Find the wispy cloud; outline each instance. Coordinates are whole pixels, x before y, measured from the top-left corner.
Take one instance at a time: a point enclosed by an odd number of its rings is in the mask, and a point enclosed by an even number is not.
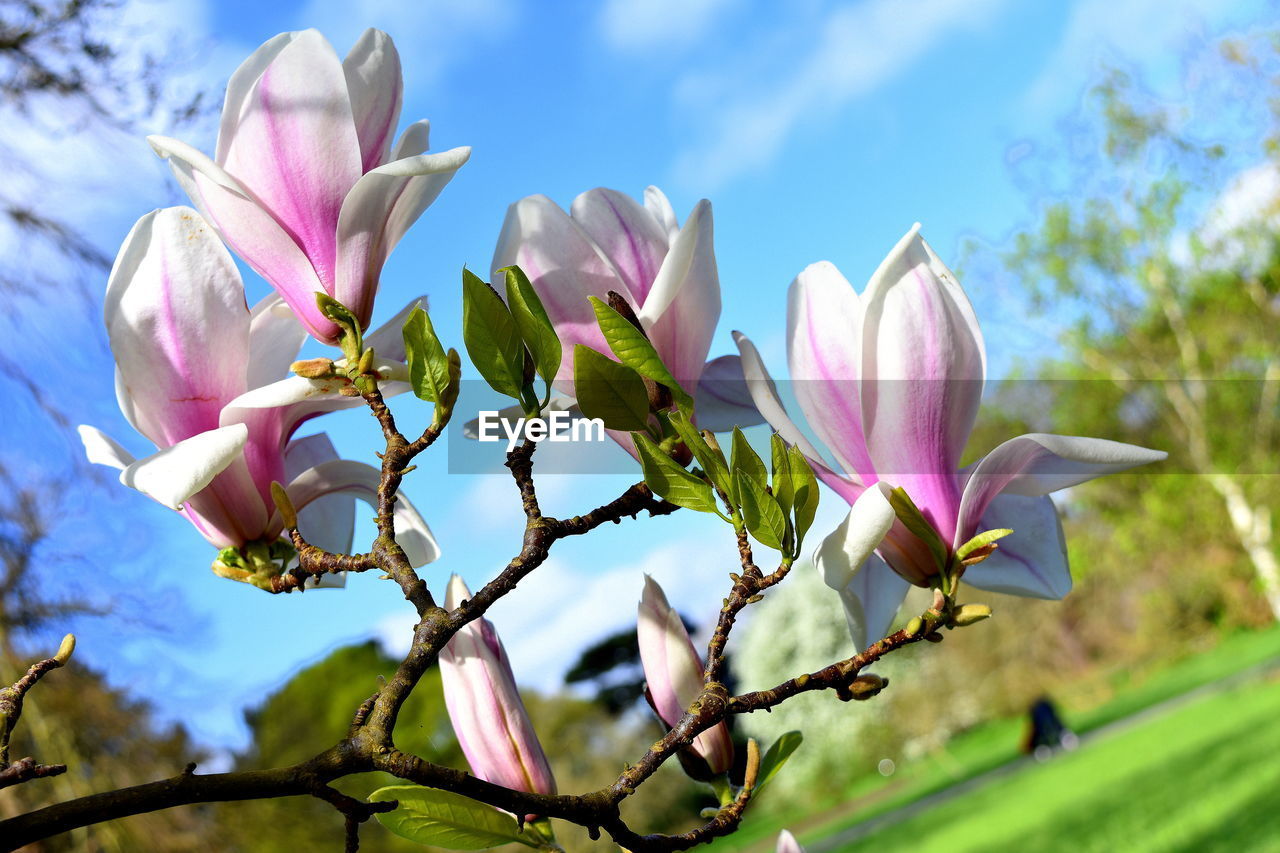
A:
[[[1005,0],[919,0],[906,6],[893,0],[868,0],[854,5],[840,6],[815,21],[805,21],[804,39],[766,68],[749,69],[754,79],[740,81],[744,68],[731,66],[713,76],[687,80],[682,86],[691,115],[701,116],[704,132],[676,161],[676,179],[708,189],[774,161],[795,129],[806,117],[831,113],[886,84],[909,68],[950,33],[979,25]]]
[[[696,43],[723,14],[739,0],[608,0],[600,9],[598,24],[605,39],[612,47],[629,52],[658,50],[666,52]]]
[[[502,37],[517,20],[518,10],[513,0],[420,0],[408,3],[397,0],[310,0],[299,17],[299,26],[319,28],[342,56],[365,29],[371,27],[385,30],[393,35],[405,66],[406,75],[419,85],[436,82],[451,64],[486,44]]]

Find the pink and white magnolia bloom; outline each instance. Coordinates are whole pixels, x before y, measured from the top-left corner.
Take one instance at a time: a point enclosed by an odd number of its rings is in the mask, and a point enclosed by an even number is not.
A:
[[[576,197],[568,214],[543,194],[526,197],[510,206],[493,258],[492,280],[499,281],[498,269],[514,264],[522,267],[539,296],[563,344],[563,358],[554,387],[561,392],[573,396],[573,351],[581,343],[606,355],[612,354],[597,324],[589,296],[606,300],[611,290],[628,300],[655,349],[675,379],[695,397],[698,425],[716,431],[762,422],[746,392],[739,356],[725,356],[706,362],[721,309],[720,288],[714,250],[711,202],[700,200],[681,227],[667,198],[656,186],[645,190],[643,204],[617,191],[597,187]]]
[[[789,830],[783,829],[780,833],[776,845],[776,853],[805,853],[804,849],[798,842]]]
[[[354,496],[375,504],[380,472],[363,463],[338,459],[326,436],[291,437],[302,422],[319,414],[354,404],[326,384],[293,378],[307,387],[301,394],[293,381],[271,382],[287,372],[307,334],[276,294],[248,310],[241,281],[232,258],[196,210],[180,207],[154,211],[141,218],[127,237],[110,275],[104,310],[110,345],[116,361],[117,394],[122,412],[132,425],[160,449],[154,454],[138,460],[111,438],[90,425],[78,428],[90,461],[119,469],[121,482],[182,513],[214,547],[239,549],[253,542],[273,543],[284,526],[269,493],[272,481],[282,482],[299,514],[299,530],[315,545],[346,552],[350,546]],[[415,566],[434,560],[439,552],[428,526],[403,497],[396,504],[398,539]],[[400,325],[370,337],[394,356]]]
[[[674,726],[683,718],[689,706],[703,690],[703,661],[695,648],[679,615],[669,604],[662,589],[650,576],[645,575],[645,586],[638,609],[637,638],[650,701],[658,715],[669,726]],[[722,721],[696,736],[690,748],[705,761],[714,774],[726,773],[733,765],[734,753],[732,742],[726,725]]]
[[[554,777],[519,693],[507,654],[492,624],[481,617],[461,627],[438,656],[445,701],[453,728],[473,773],[480,778],[509,788],[533,793],[554,794],[556,790]],[[445,607],[452,612],[472,595],[460,577],[452,575],[447,589]]]
[[[832,467],[789,418],[756,349],[744,335],[736,334],[754,401],[776,431],[804,452],[823,481],[854,506],[848,518],[819,548],[815,558],[828,584],[842,594],[855,642],[860,648],[879,638],[889,626],[910,584],[926,586],[939,571],[924,542],[895,520],[881,489],[902,486],[952,550],[983,530],[1008,527],[1014,531],[987,560],[968,568],[963,578],[977,588],[1040,598],[1062,598],[1072,586],[1061,527],[1050,493],[1102,475],[1164,459],[1166,453],[1106,440],[1034,433],[1011,439],[963,471],[958,465],[976,417],[985,379],[986,351],[975,313],[957,280],[918,233],[914,226],[881,263],[861,297],[830,262],[807,267],[791,285],[788,310],[788,361],[796,397],[809,425],[837,460]]]
[[[192,200],[235,252],[272,285],[315,338],[327,344],[336,343],[340,329],[317,309],[314,293],[325,292],[353,311],[367,329],[383,265],[393,248],[469,157],[469,147],[427,155],[429,123],[424,120],[410,125],[392,146],[402,104],[403,85],[398,52],[385,32],[366,30],[344,61],[317,30],[283,33],[264,43],[229,79],[214,158],[176,139],[154,135],[148,139],[158,154],[169,159],[175,176]]]

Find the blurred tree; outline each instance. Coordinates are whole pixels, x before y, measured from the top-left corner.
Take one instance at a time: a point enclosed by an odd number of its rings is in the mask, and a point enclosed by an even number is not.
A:
[[[1193,473],[1192,481],[1168,476],[1120,479],[1118,483],[1142,482],[1146,495],[1116,487],[1091,487],[1085,492],[1092,517],[1106,522],[1141,506],[1164,532],[1126,543],[1132,556],[1148,565],[1172,538],[1181,547],[1174,560],[1193,561],[1209,547],[1229,543],[1245,555],[1274,618],[1280,619],[1280,569],[1272,527],[1280,467],[1275,425],[1280,378],[1280,248],[1276,235],[1280,188],[1276,168],[1274,79],[1280,59],[1269,39],[1224,41],[1212,62],[1195,62],[1195,85],[1174,103],[1147,97],[1130,76],[1114,71],[1093,91],[1068,172],[1070,194],[1043,207],[1039,225],[1019,235],[1004,261],[1026,285],[1035,304],[1066,323],[1061,339],[1063,357],[1037,371],[1063,381],[1052,383],[1053,430],[1136,441],[1171,452],[1163,471]]]

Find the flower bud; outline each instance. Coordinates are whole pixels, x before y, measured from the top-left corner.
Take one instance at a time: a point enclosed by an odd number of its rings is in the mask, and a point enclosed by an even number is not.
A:
[[[513,789],[536,793],[554,794],[556,789],[553,775],[519,694],[507,655],[491,623],[478,618],[461,628],[440,653],[439,660],[445,701],[456,736],[473,773],[481,779]],[[452,611],[471,595],[460,576],[454,575],[449,581],[445,606]]]
[[[966,604],[956,608],[951,619],[957,627],[964,627],[974,624],[990,617],[992,613],[991,609],[988,605],[980,604]]]
[[[637,633],[642,664],[652,705],[660,718],[669,726],[674,726],[682,719],[688,706],[701,694],[703,687],[703,662],[693,645],[678,613],[671,608],[660,586],[646,574],[645,588],[639,607]],[[714,774],[727,772],[733,763],[733,747],[726,725],[722,721],[696,736],[690,748],[706,762]]]

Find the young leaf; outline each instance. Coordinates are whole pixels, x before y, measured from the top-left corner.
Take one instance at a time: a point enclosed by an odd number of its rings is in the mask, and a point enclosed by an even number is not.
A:
[[[517,266],[505,267],[507,304],[521,336],[533,357],[538,375],[549,385],[554,379],[560,367],[562,355],[562,345],[539,297],[524,272]]]
[[[955,556],[956,561],[962,561],[973,552],[993,543],[1002,538],[1013,533],[1013,529],[997,528],[979,533],[956,549]]]
[[[735,427],[732,433],[731,458],[730,469],[734,473],[741,471],[751,478],[762,488],[769,483],[768,474],[762,460],[746,439],[740,428]]]
[[[771,437],[772,491],[785,516],[790,514],[794,499],[794,485],[790,470],[788,447],[778,434],[774,433]]]
[[[413,785],[396,785],[375,790],[368,798],[370,802],[398,801],[398,808],[390,812],[376,814],[377,819],[390,831],[413,842],[457,850],[480,850],[514,842],[536,847],[536,842],[521,831],[514,816],[488,805],[448,791]]]
[[[902,486],[892,489],[888,499],[899,520],[915,535],[925,543],[940,570],[945,569],[947,564],[947,547],[936,530],[923,515]]]
[[[797,552],[815,518],[820,496],[817,479],[808,461],[798,447],[792,446],[789,451],[790,459],[790,470],[793,483],[794,523],[796,534],[796,546]]]
[[[428,314],[420,307],[415,307],[409,316],[402,330],[410,376],[410,384],[416,396],[429,402],[439,402],[441,393],[446,389],[450,381],[448,357],[435,332]]]
[[[525,347],[514,320],[506,305],[487,283],[465,268],[463,274],[463,337],[468,354],[476,369],[494,390],[519,400],[524,383],[524,363]]]
[[[648,436],[640,432],[633,432],[632,435],[642,467],[645,481],[655,494],[674,504],[697,511],[713,513],[718,512],[713,492],[710,484],[686,470],[659,449]]]
[[[698,463],[717,487],[732,497],[732,483],[727,464],[721,451],[711,448],[700,432],[681,411],[671,413],[669,418],[670,422],[683,442],[693,454]]]
[[[647,426],[649,411],[648,400],[643,380],[634,370],[609,358],[582,344],[576,344],[574,351],[574,380],[579,408],[586,417],[599,419],[610,429],[625,431],[645,430]]]
[[[772,779],[804,740],[801,731],[790,731],[780,736],[769,748],[761,759],[754,794],[758,794],[761,789]]]
[[[786,532],[786,521],[776,500],[764,490],[763,486],[740,469],[734,472],[735,490],[742,509],[743,519],[748,531],[761,543],[777,550],[782,550]]]
[[[631,367],[644,376],[667,387],[678,402],[683,400],[687,404],[691,404],[691,400],[668,370],[648,339],[632,323],[603,301],[593,296],[591,300],[599,326],[613,352],[622,363]]]

